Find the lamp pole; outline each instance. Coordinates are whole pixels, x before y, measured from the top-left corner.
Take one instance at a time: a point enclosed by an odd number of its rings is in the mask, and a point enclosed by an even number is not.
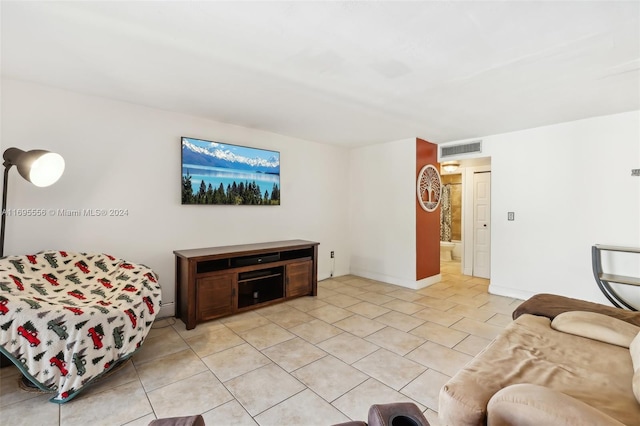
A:
[[[12,165],[9,161],[5,161],[4,164],[3,189],[2,196],[2,209],[0,213],[1,217],[0,221],[1,223],[0,228],[0,257],[4,257],[5,226],[6,218],[7,191],[8,178],[8,174],[10,169]]]

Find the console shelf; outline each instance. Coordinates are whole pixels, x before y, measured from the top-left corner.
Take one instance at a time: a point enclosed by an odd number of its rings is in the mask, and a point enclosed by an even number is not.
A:
[[[640,254],[640,248],[604,245],[595,244],[592,248],[592,268],[595,280],[600,289],[613,305],[619,308],[625,308],[634,311],[639,311],[636,307],[632,305],[625,300],[611,287],[611,283],[635,286],[640,286],[640,277],[633,277],[607,273],[603,272],[601,252],[606,251]]]
[[[254,244],[204,248],[173,251],[176,258],[176,316],[182,319],[188,329],[193,329],[198,323],[307,295],[317,296],[317,242],[298,240],[283,241]]]

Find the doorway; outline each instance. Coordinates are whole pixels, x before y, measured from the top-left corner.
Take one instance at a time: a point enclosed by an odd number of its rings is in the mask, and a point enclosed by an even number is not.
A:
[[[491,241],[491,234],[490,230],[491,226],[491,171],[485,171],[483,172],[475,172],[473,175],[473,237],[473,276],[489,279],[490,275]]]
[[[464,275],[480,277],[489,279],[491,272],[490,268],[491,258],[491,163],[490,157],[464,160],[456,160],[461,164],[457,172],[462,175],[462,236],[460,254],[460,270]],[[442,265],[447,262],[441,262]]]
[[[462,182],[462,175],[460,171],[447,172],[443,171],[441,175],[442,189],[440,213],[440,235],[441,269],[445,268],[448,269],[457,268],[459,273],[461,272],[460,263],[462,256],[462,201],[463,197]]]

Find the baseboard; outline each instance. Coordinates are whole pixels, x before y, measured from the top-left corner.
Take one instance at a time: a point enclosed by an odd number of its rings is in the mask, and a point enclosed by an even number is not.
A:
[[[439,282],[443,279],[442,278],[441,274],[439,274],[420,280],[416,282],[417,287],[413,288],[416,289],[421,289],[430,286]]]
[[[160,310],[157,315],[156,319],[164,318],[169,317],[174,317],[175,315],[175,303],[173,302],[169,302],[167,303],[163,303]]]
[[[415,290],[424,288],[441,281],[441,275],[439,274],[417,281],[413,281],[387,275],[374,273],[370,271],[358,270],[351,270],[350,274],[390,284],[396,285]]]
[[[348,271],[340,270],[337,271],[333,271],[333,274],[326,272],[322,273],[318,271],[318,281],[321,281],[326,279],[338,277],[346,275],[350,275]]]
[[[526,300],[538,293],[534,292],[530,292],[499,286],[493,285],[495,284],[490,284],[488,290],[489,293],[495,295],[513,298],[522,300]]]

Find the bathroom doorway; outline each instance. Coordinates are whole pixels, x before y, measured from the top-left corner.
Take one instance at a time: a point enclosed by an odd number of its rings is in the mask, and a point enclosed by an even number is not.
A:
[[[441,268],[445,262],[447,267],[451,267],[451,261],[460,264],[462,257],[462,217],[463,181],[462,174],[453,172],[444,172],[441,177],[442,183],[442,189],[440,219],[441,263]]]
[[[459,205],[460,221],[455,220],[453,205],[451,207],[451,240],[449,241],[446,228],[443,223],[447,219],[441,216],[441,270],[445,271],[453,269],[466,275],[476,276],[474,265],[476,257],[474,227],[474,196],[475,192],[474,177],[477,173],[491,172],[491,157],[455,160],[459,167],[453,171],[446,171],[441,167],[441,176],[443,188],[449,185],[452,193],[451,200],[453,204]],[[487,221],[487,232],[482,233],[486,242],[490,243],[490,221]],[[441,200],[441,210],[443,215],[447,214],[448,204]],[[490,269],[485,269],[485,272],[481,271],[479,276],[490,278]],[[456,189],[461,193],[460,202],[455,201]],[[486,254],[485,259],[490,259],[490,248]],[[451,252],[451,260],[444,260],[448,259],[447,250]],[[447,189],[444,189],[443,199],[447,197]],[[488,260],[485,265],[491,265]],[[490,213],[490,200],[488,209]]]

